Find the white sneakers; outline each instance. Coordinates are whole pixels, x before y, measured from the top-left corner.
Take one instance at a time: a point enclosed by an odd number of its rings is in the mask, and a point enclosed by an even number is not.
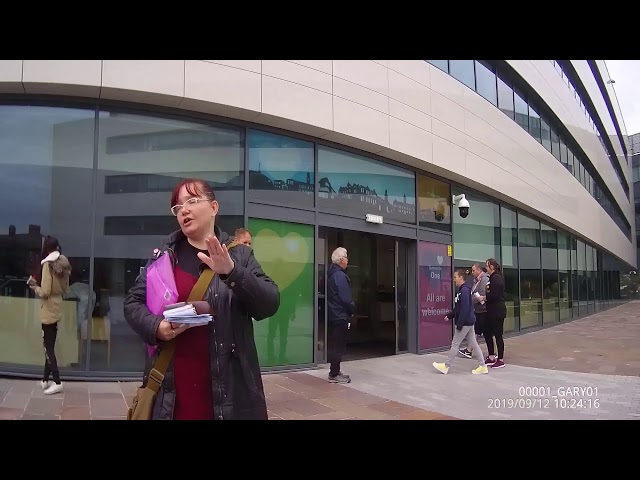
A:
[[[46,382],[42,380],[39,382],[44,394],[49,395],[59,393],[63,391],[63,385],[61,384],[56,384],[50,381]]]

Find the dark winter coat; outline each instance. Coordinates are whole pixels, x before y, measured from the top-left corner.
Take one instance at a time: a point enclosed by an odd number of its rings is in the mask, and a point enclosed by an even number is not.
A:
[[[253,319],[260,320],[273,316],[279,308],[280,296],[278,287],[262,270],[250,247],[239,245],[229,251],[235,265],[234,270],[228,275],[215,275],[204,296],[215,313],[215,321],[209,324],[209,350],[212,385],[214,420],[238,419],[267,419],[267,411],[257,351],[254,339]],[[129,292],[124,305],[125,319],[146,344],[162,346],[164,342],[156,340],[156,331],[163,317],[154,315],[146,308],[146,267]],[[154,406],[153,419],[172,420],[175,401],[175,391],[172,360],[168,369]],[[163,249],[173,252],[177,243],[186,237],[179,229],[168,237]],[[230,237],[216,226],[215,233],[221,243],[229,245]],[[147,361],[143,381],[145,385],[150,370],[157,357],[158,351],[155,356]],[[154,257],[147,264],[147,268],[154,261]]]
[[[500,319],[506,319],[506,308],[504,296],[505,290],[505,285],[503,276],[499,273],[495,272],[490,275],[486,290],[486,301],[487,315],[489,318]]]
[[[328,269],[327,292],[327,316],[330,323],[335,323],[347,322],[350,317],[355,313],[355,303],[353,302],[349,277],[344,270],[338,265],[332,263]]]

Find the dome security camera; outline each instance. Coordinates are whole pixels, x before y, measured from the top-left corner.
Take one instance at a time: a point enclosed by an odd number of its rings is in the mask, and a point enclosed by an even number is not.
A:
[[[453,202],[459,209],[459,213],[461,218],[467,218],[470,209],[470,205],[464,194],[459,195],[453,195]]]

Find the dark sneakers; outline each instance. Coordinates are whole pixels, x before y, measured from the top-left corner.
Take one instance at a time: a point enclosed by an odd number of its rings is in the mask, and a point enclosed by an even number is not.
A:
[[[502,368],[506,365],[505,364],[502,360],[496,359],[494,363],[491,366],[491,368]]]
[[[337,375],[332,377],[330,374],[328,377],[328,381],[331,383],[350,383],[351,381],[350,377],[341,372]]]
[[[466,348],[460,348],[458,351],[459,354],[466,358],[472,358],[472,353]]]

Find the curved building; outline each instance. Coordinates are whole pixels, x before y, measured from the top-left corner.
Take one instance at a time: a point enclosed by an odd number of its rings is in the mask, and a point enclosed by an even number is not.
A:
[[[568,321],[625,301],[630,270],[637,268],[632,176],[625,125],[603,60],[484,61],[480,60],[273,61],[269,60],[64,61],[0,60],[0,374],[40,375],[43,359],[37,301],[24,282],[39,269],[39,251],[44,234],[57,236],[74,269],[57,343],[58,360],[65,378],[128,377],[141,374],[146,348],[123,319],[123,298],[148,258],[177,224],[169,210],[171,189],[183,177],[203,177],[213,185],[220,203],[219,225],[231,234],[241,226],[251,230],[256,257],[281,288],[282,306],[275,317],[255,323],[255,335],[263,368],[303,367],[326,362],[325,273],[333,249],[342,245],[349,251],[349,274],[357,311],[350,333],[347,358],[438,350],[449,346],[453,327],[442,318],[452,304],[452,269],[495,258],[504,266],[508,309],[505,330],[515,333]],[[464,219],[452,198],[464,194],[471,207]]]

